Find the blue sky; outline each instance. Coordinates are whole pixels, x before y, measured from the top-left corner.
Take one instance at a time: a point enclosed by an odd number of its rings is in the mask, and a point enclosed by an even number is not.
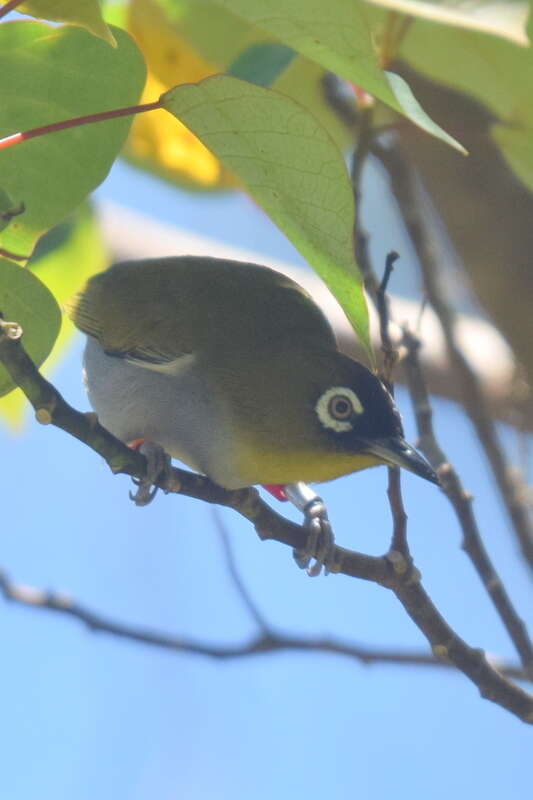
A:
[[[530,785],[531,729],[481,697],[464,676],[450,671],[375,665],[367,668],[346,658],[322,654],[285,653],[224,662],[169,652],[90,632],[67,617],[3,603],[3,718],[0,740],[3,794],[11,800],[46,798],[136,800],[284,798],[414,798],[522,798]],[[97,456],[58,430],[40,426],[30,420],[22,436],[0,431],[6,466],[3,475],[2,567],[18,582],[68,592],[81,603],[115,619],[209,642],[235,644],[254,634],[255,627],[228,576],[210,508],[187,498],[159,496],[149,508],[138,509],[128,500],[129,479],[112,476]],[[335,575],[310,580],[294,566],[289,550],[278,543],[260,542],[246,523],[227,510],[222,512],[245,584],[272,626],[288,632],[394,648],[425,648],[424,639],[391,594],[377,586]],[[411,547],[429,593],[448,620],[467,641],[505,659],[514,657],[509,642],[460,546],[460,535],[451,509],[436,487],[407,474],[404,484]],[[120,165],[99,191],[100,197],[121,201],[198,232],[281,258],[295,260],[294,251],[247,199],[179,194]],[[490,477],[463,415],[451,403],[435,401],[436,422],[441,439],[474,497],[483,537],[523,615],[531,625],[531,583],[520,563]],[[373,554],[386,551],[390,534],[390,517],[385,495],[386,471],[381,467],[322,486],[339,543]],[[415,296],[417,280],[409,266],[412,256],[391,208],[383,203],[380,178],[373,175],[366,214],[373,227],[375,254],[379,260],[392,247],[403,253],[393,289]],[[73,406],[88,408],[80,380],[81,337],[53,374],[54,382]],[[407,396],[401,389],[397,394],[409,439],[416,438]],[[502,430],[512,452],[514,435]]]

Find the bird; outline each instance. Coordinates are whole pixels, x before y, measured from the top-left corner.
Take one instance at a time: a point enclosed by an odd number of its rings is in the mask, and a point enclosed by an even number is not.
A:
[[[279,497],[287,497],[304,512],[307,521],[323,532],[329,525],[324,504],[309,486],[381,464],[402,467],[435,484],[439,480],[427,461],[404,438],[401,418],[390,393],[378,376],[359,362],[340,352],[330,323],[308,293],[288,276],[262,265],[205,256],[184,255],[118,262],[90,279],[67,305],[66,312],[87,338],[84,359],[84,377],[89,400],[101,424],[123,442],[153,442],[168,454],[228,490],[262,484]],[[301,559],[302,565],[310,563],[308,552]]]

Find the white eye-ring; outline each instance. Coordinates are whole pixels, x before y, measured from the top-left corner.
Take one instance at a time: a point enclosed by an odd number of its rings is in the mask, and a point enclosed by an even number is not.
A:
[[[322,394],[316,404],[315,409],[321,423],[326,427],[338,432],[343,432],[351,430],[353,426],[352,421],[354,414],[359,414],[363,413],[363,407],[358,397],[352,389],[345,387],[332,387]]]

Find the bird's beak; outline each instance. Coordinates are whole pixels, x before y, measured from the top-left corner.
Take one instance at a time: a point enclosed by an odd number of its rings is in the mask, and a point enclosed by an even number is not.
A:
[[[366,440],[363,451],[378,458],[388,465],[393,466],[397,466],[406,469],[423,478],[435,484],[440,485],[438,477],[427,461],[410,445],[403,439],[399,437],[391,437],[371,441]]]

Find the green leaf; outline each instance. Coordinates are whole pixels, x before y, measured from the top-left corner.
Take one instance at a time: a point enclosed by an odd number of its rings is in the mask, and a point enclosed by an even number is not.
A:
[[[361,277],[354,259],[353,230],[355,213],[352,189],[341,154],[327,133],[307,111],[293,100],[270,90],[227,76],[217,75],[199,83],[178,86],[161,96],[163,106],[182,121],[229,168],[235,172],[258,203],[298,249],[327,284],[340,303],[366,348],[371,353],[368,330],[368,318]]]
[[[479,2],[459,2],[455,0],[366,0],[370,3],[405,15],[428,20],[441,24],[473,30],[501,37],[523,46],[528,46],[528,38],[526,34],[526,25],[530,6],[526,0],[483,0]]]
[[[500,122],[491,127],[491,135],[516,175],[528,186],[532,188],[533,154],[530,143],[533,139],[533,47],[524,48],[503,39],[469,30],[453,28],[417,19],[402,43],[399,56],[420,73],[436,82],[465,93],[484,105]]]
[[[464,153],[464,148],[424,114],[405,83],[392,80],[379,66],[362,3],[358,0],[332,0],[328,4],[322,0],[215,0],[215,2],[240,17],[257,26],[298,52],[322,65],[326,69],[356,84],[409,119],[424,130]]]
[[[135,104],[143,87],[145,72],[142,56],[129,36],[119,29],[115,29],[118,46],[115,50],[80,28],[70,27],[52,28],[47,24],[27,22],[12,22],[0,25],[0,136],[99,111]],[[13,220],[0,238],[0,247],[12,252],[29,256],[38,237],[69,214],[106,176],[127,135],[132,118],[122,118],[48,134],[0,151],[0,173],[3,187],[17,204],[25,203],[26,212]]]
[[[466,154],[466,150],[456,142],[456,140],[444,133],[442,128],[429,117],[416,99],[406,81],[400,76],[394,73],[386,71],[385,74],[393,94],[404,113],[411,121],[416,123],[419,127],[437,138],[441,139],[457,149],[464,154]]]
[[[0,311],[6,321],[16,322],[23,328],[23,343],[26,350],[36,365],[40,365],[50,352],[60,329],[61,315],[57,302],[51,293],[32,272],[5,259],[0,259]],[[0,366],[0,396],[9,392],[16,386],[3,366]]]
[[[18,12],[35,17],[52,21],[76,24],[86,29],[95,36],[101,38],[113,47],[117,46],[116,39],[103,18],[99,0],[52,0],[29,0],[17,8]]]
[[[282,44],[274,42],[263,42],[251,46],[241,53],[228,69],[227,74],[267,88],[283,73],[296,55],[294,50]]]
[[[106,268],[109,262],[108,254],[104,245],[96,216],[88,204],[82,204],[75,214],[43,236],[38,243],[28,267],[52,293],[60,305],[77,291],[91,275]],[[20,427],[27,407],[27,402],[21,390],[17,389],[0,400],[0,417],[12,428]],[[63,315],[61,329],[52,351],[46,361],[45,370],[53,365],[62,355],[75,333],[75,328],[67,317]]]
[[[415,69],[433,80],[477,98],[495,114],[507,119],[516,118],[518,111],[533,118],[533,108],[531,101],[533,90],[533,49],[520,47],[510,42],[477,32],[453,28],[418,19],[411,27],[402,44],[398,55]]]
[[[97,218],[92,208],[88,203],[83,203],[71,217],[44,235],[38,243],[28,267],[34,272],[53,294],[60,305],[73,295],[86,281],[91,275],[104,269],[109,264],[109,257],[102,236]]]

